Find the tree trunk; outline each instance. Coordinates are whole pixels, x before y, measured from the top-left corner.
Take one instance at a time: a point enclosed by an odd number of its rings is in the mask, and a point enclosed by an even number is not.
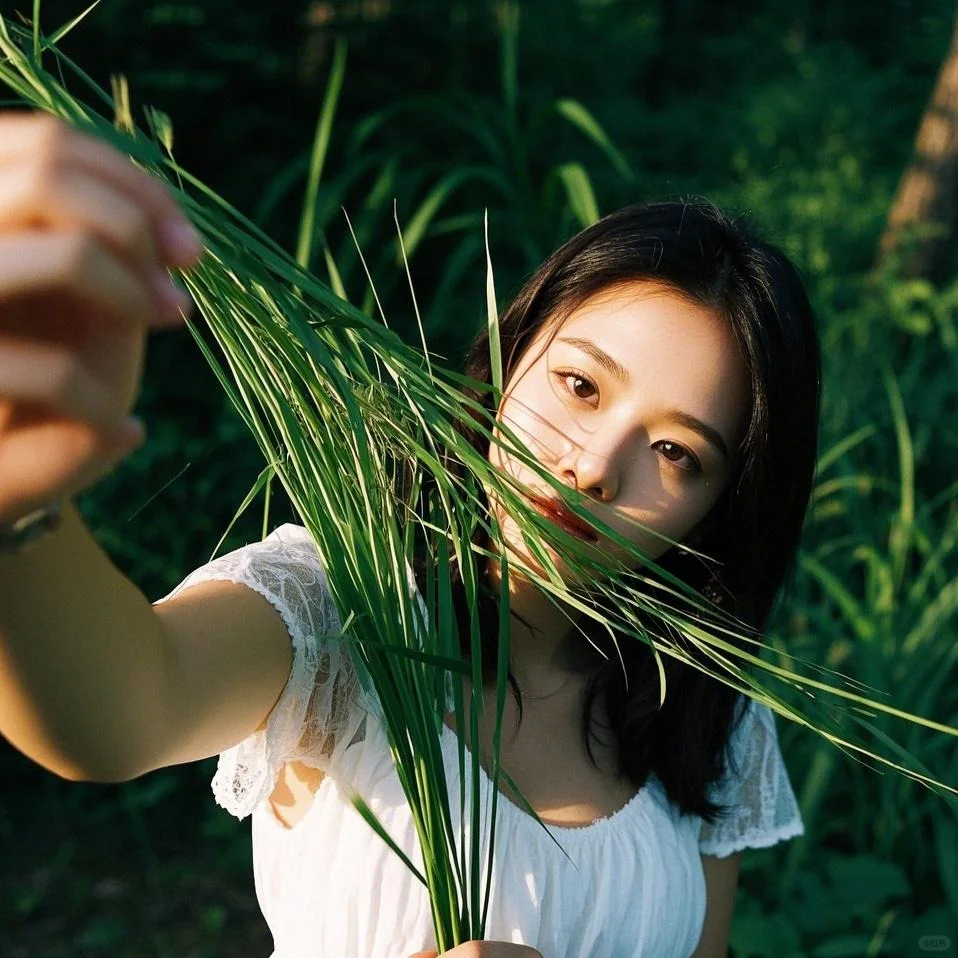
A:
[[[894,252],[902,255],[902,273],[907,276],[939,280],[946,263],[958,217],[956,207],[956,181],[958,177],[958,18],[956,18],[951,45],[938,76],[929,104],[921,120],[911,160],[900,181],[879,246],[879,263],[885,263]]]

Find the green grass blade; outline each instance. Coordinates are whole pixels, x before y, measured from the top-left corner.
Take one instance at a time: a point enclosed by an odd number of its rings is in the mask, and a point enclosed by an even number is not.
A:
[[[816,475],[819,476],[828,469],[845,454],[867,439],[876,434],[878,428],[873,424],[866,424],[834,444],[829,450],[820,456],[816,465]]]
[[[913,444],[899,385],[890,369],[886,368],[883,372],[883,380],[892,412],[899,460],[899,476],[901,495],[898,519],[892,530],[890,545],[894,570],[893,577],[896,584],[902,581],[913,534],[915,515],[915,461]]]
[[[567,98],[556,101],[554,106],[557,112],[578,129],[604,153],[618,173],[627,182],[634,182],[635,176],[625,156],[612,142],[602,127],[588,109],[577,100]]]
[[[38,69],[42,66],[42,52],[40,28],[40,16],[41,0],[33,0],[33,19],[32,23],[33,39],[33,55],[35,63]]]
[[[217,555],[223,543],[236,522],[260,492],[265,486],[268,494],[270,482],[275,475],[275,467],[269,463],[260,473],[257,479],[224,531],[213,551],[210,561]],[[265,519],[262,538],[266,538]]]
[[[100,4],[101,0],[95,0],[87,8],[71,20],[56,30],[44,41],[43,45],[44,49],[54,47],[94,10]],[[36,7],[39,8],[39,2]]]
[[[486,265],[487,272],[486,287],[487,324],[491,356],[493,384],[497,407],[503,391],[503,380],[501,352],[498,324],[498,311],[488,232],[488,211],[486,209],[484,218]]]
[[[399,222],[395,204],[394,205],[394,221],[396,226],[402,261],[406,273],[409,289],[421,342],[429,378],[433,378],[432,367],[421,316],[412,280],[403,234]]]
[[[565,190],[569,205],[581,228],[586,228],[594,224],[599,218],[599,211],[595,195],[588,174],[580,163],[566,163],[557,167],[555,171]]]
[[[351,796],[351,802],[361,816],[377,834],[403,862],[415,878],[428,888],[428,883],[424,875],[412,862],[401,848],[395,842],[361,796],[357,793]]]
[[[308,269],[311,262],[317,194],[328,149],[333,120],[345,73],[346,57],[346,41],[340,36],[336,41],[330,74],[315,132],[298,238],[296,259],[304,269]]]

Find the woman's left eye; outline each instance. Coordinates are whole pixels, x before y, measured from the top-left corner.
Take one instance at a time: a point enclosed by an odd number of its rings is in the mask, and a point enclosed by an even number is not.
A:
[[[654,444],[652,448],[659,448],[665,458],[672,464],[679,468],[697,475],[701,473],[701,465],[697,457],[685,447],[667,440],[662,440]],[[682,460],[686,460],[686,464],[682,465]]]

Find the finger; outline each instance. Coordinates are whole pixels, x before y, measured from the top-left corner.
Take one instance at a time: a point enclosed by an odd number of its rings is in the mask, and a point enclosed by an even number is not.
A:
[[[81,170],[70,170],[56,177],[49,177],[42,169],[26,165],[0,166],[0,229],[12,230],[23,226],[93,232],[120,257],[129,261],[131,266],[146,271],[158,265],[159,253],[151,222],[143,208],[101,180]]]
[[[113,321],[126,324],[162,327],[183,324],[179,310],[189,311],[189,299],[182,293],[177,293],[169,277],[156,272],[145,279],[88,236],[81,233],[39,231],[15,236],[0,236],[0,302],[34,294],[57,292],[75,296]],[[20,330],[27,334],[42,334],[43,330]]]
[[[69,352],[49,344],[4,338],[0,342],[0,398],[7,409],[22,405],[42,407],[50,413],[87,424],[106,440],[121,442],[129,438],[132,425],[125,411],[118,406],[115,396]]]
[[[129,157],[91,135],[76,130],[57,118],[41,113],[12,113],[2,119],[4,135],[0,136],[0,167],[30,155],[48,176],[64,165],[78,168],[105,181],[111,187],[123,191],[131,200],[145,208],[166,263],[171,266],[184,267],[194,264],[202,251],[195,231],[168,187],[158,179],[136,166]]]

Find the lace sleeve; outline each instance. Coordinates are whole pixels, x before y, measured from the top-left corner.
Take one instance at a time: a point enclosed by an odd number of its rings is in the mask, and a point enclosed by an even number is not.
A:
[[[320,559],[307,528],[285,523],[261,541],[223,555],[194,571],[160,602],[167,601],[189,586],[208,580],[227,580],[246,585],[268,600],[283,617],[293,646],[293,662],[286,685],[270,713],[265,727],[221,754],[211,788],[218,803],[242,820],[270,795],[282,765],[295,760],[327,771],[355,735],[365,713],[376,706],[359,682],[345,645],[339,640],[341,624]]]
[[[747,847],[767,847],[780,841],[804,834],[804,827],[779,746],[774,713],[764,705],[747,698],[747,706],[740,722],[733,727],[729,746],[729,764],[723,778],[712,786],[710,799],[731,806],[724,816],[719,816],[713,824],[703,823],[699,839],[700,853],[723,858]]]

